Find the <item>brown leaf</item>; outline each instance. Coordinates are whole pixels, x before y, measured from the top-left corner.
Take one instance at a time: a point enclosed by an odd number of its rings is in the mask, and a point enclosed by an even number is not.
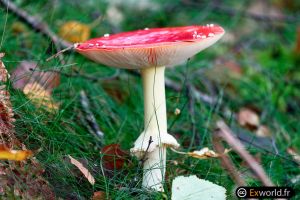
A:
[[[13,83],[13,87],[16,89],[20,89],[23,90],[25,86],[29,83],[33,83],[36,82],[40,84],[44,88],[51,93],[53,89],[59,86],[60,82],[60,75],[56,72],[41,72],[39,67],[36,62],[30,61],[22,61],[12,73],[11,79]]]
[[[237,116],[237,119],[240,125],[244,127],[246,127],[252,130],[253,128],[255,129],[259,126],[260,122],[260,119],[257,113],[253,110],[249,108],[241,108]]]
[[[80,163],[80,162],[69,155],[67,156],[70,158],[70,162],[78,168],[87,179],[93,186],[95,184],[95,180],[94,178],[87,168],[84,167],[82,163]]]
[[[127,159],[128,155],[129,154],[121,149],[119,144],[109,144],[111,145],[104,146],[101,151],[101,154],[103,154],[102,160],[104,168],[109,170],[120,169],[124,166],[124,163]]]
[[[96,191],[98,192],[94,192],[92,199],[93,200],[106,200],[106,193],[102,191]]]
[[[70,21],[65,23],[60,27],[59,33],[60,37],[67,41],[74,43],[83,42],[90,38],[90,26],[84,24],[77,21]]]

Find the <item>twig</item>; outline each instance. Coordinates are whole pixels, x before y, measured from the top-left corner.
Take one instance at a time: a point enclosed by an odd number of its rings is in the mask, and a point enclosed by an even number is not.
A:
[[[47,62],[53,59],[54,58],[58,58],[56,57],[62,56],[60,55],[67,51],[72,50],[79,44],[77,43],[75,43],[75,44],[59,51],[53,55],[46,59]]]
[[[219,138],[215,133],[213,136],[213,142],[212,140],[214,147],[215,151],[221,155],[220,156],[221,164],[226,170],[234,181],[235,181],[238,186],[246,186],[246,182],[245,181],[240,175],[240,174],[234,164],[230,158],[227,154],[221,154],[221,153],[225,151],[225,149],[223,145],[220,140],[220,136]]]
[[[151,135],[148,141],[148,145],[145,152],[143,156],[140,160],[141,165],[143,165],[146,160],[147,153],[149,149],[152,142],[153,142],[152,137]]]
[[[85,119],[88,125],[88,127],[89,131],[96,135],[100,142],[103,143],[104,134],[100,129],[93,114],[90,109],[90,106],[89,101],[84,91],[82,91],[84,90],[80,91],[80,101],[82,106],[85,113]]]
[[[253,157],[250,153],[246,151],[244,146],[234,135],[228,126],[222,121],[218,121],[216,125],[217,125],[219,136],[223,138],[233,149],[234,150],[242,157],[253,171],[265,186],[275,186],[266,174],[264,170],[261,166]]]

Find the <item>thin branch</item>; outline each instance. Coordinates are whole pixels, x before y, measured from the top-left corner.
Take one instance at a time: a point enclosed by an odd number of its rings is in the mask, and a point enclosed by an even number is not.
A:
[[[223,138],[232,148],[234,150],[243,158],[248,165],[253,171],[265,186],[274,186],[274,185],[267,175],[262,167],[254,158],[245,148],[243,144],[235,137],[233,133],[227,125],[222,121],[218,121],[216,125],[217,125],[219,136]]]
[[[98,140],[102,143],[103,143],[104,134],[100,129],[92,112],[90,109],[90,106],[89,101],[87,97],[85,92],[83,91],[84,90],[80,91],[80,100],[82,107],[84,111],[85,117],[85,121],[87,122],[88,128],[90,132],[97,136]]]
[[[225,149],[219,137],[215,134],[213,136],[213,141],[214,148],[218,154],[220,154],[220,158],[222,167],[225,168],[228,173],[238,186],[246,186],[246,182],[245,181],[241,176],[238,170],[230,158],[227,154],[221,154],[221,153],[225,151]]]
[[[146,157],[151,144],[153,143],[152,137],[151,135],[148,141],[148,145],[144,154],[140,160],[141,167],[142,166],[143,166],[145,161],[147,160]]]

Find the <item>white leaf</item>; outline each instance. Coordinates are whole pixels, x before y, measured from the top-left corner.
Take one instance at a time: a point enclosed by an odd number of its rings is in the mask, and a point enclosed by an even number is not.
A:
[[[183,176],[179,176],[174,179],[172,185],[172,200],[225,200],[226,198],[226,189],[223,187],[210,182],[206,180],[200,179],[195,175],[192,175],[187,177]]]

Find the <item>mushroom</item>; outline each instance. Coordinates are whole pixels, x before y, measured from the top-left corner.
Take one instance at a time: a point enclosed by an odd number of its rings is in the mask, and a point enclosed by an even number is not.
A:
[[[135,142],[131,152],[138,157],[144,159],[144,171],[142,184],[145,188],[149,188],[158,191],[163,191],[163,186],[166,164],[166,148],[169,147],[177,148],[179,145],[175,138],[167,132],[167,122],[165,93],[164,72],[166,67],[174,66],[185,62],[187,59],[213,44],[223,36],[224,32],[223,28],[217,25],[210,24],[205,26],[193,26],[162,28],[154,28],[120,33],[112,35],[105,34],[103,37],[92,39],[80,44],[75,45],[76,51],[94,61],[109,66],[128,69],[139,69],[142,75],[144,95],[144,130]]]

